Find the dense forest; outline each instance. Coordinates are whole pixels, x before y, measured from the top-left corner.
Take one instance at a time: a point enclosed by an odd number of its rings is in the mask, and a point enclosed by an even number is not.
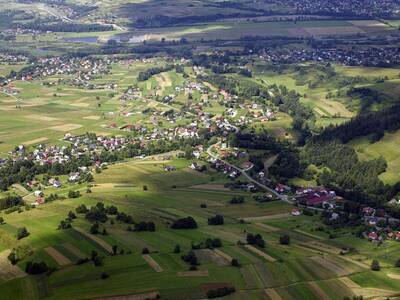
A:
[[[337,139],[344,143],[346,143],[356,138],[373,135],[371,138],[373,142],[378,141],[383,135],[384,131],[392,131],[400,129],[400,103],[389,108],[380,111],[361,114],[351,120],[350,121],[340,125],[330,125],[319,134],[312,139],[315,141],[329,141]]]
[[[45,32],[49,31],[54,32],[88,32],[109,31],[113,31],[113,25],[89,24],[67,23],[68,22],[46,23],[40,20],[39,20],[34,22],[28,23],[19,23],[14,25],[15,28],[18,28],[36,30]]]
[[[337,141],[329,141],[309,142],[304,148],[303,157],[309,164],[313,164],[321,168],[322,172],[318,176],[317,180],[319,185],[328,187],[335,190],[338,194],[343,196],[350,200],[364,203],[375,206],[383,205],[387,200],[392,198],[399,190],[397,185],[393,187],[386,185],[377,177],[387,169],[387,162],[382,158],[366,161],[360,161],[354,149]]]

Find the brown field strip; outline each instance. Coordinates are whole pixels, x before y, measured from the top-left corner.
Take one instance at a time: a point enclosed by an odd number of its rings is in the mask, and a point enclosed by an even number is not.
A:
[[[276,262],[277,260],[264,252],[251,245],[244,245],[245,248],[258,255],[262,257],[268,261],[271,262]]]
[[[304,231],[302,230],[295,229],[294,231],[298,233],[302,234],[306,236],[320,240],[324,240],[323,238],[317,235],[312,234]]]
[[[83,119],[90,120],[99,120],[100,118],[100,116],[92,115],[90,116],[83,117]]]
[[[48,138],[46,137],[43,137],[39,138],[27,141],[22,143],[23,145],[28,146],[44,142],[48,140]]]
[[[341,249],[325,244],[320,243],[322,242],[314,241],[309,241],[311,242],[304,243],[300,243],[301,246],[312,249],[327,253],[336,254],[336,255],[340,253]]]
[[[263,221],[276,219],[289,217],[290,215],[290,213],[282,213],[278,214],[268,215],[264,216],[252,217],[240,218],[246,221]]]
[[[178,272],[177,275],[179,277],[208,277],[209,275],[209,274],[208,270],[198,270],[196,271],[192,271]]]
[[[25,118],[31,119],[33,120],[44,121],[48,122],[59,121],[60,119],[48,116],[36,114],[32,114],[30,115],[26,115]]]
[[[218,255],[224,258],[226,261],[231,262],[233,258],[229,255],[222,251],[218,249],[215,249],[214,252]]]
[[[64,124],[60,125],[49,127],[49,129],[56,131],[67,132],[65,131],[70,131],[78,129],[82,127],[82,125],[78,124]]]
[[[314,257],[310,257],[310,259],[319,265],[332,272],[338,276],[344,276],[349,274],[349,272],[343,268],[336,264],[328,260],[323,257],[319,256],[312,256]]]
[[[143,259],[147,262],[154,271],[158,272],[162,272],[164,271],[162,267],[149,255],[148,254],[144,254],[143,256],[142,254]]]
[[[342,277],[341,279],[340,277],[340,281],[345,284],[348,288],[353,289],[357,288],[361,288],[361,286],[356,283],[348,277]]]
[[[262,229],[263,229],[263,231],[269,232],[273,232],[280,231],[281,229],[276,227],[261,223],[255,223],[254,225]]]
[[[92,234],[86,232],[82,229],[77,227],[74,227],[74,229],[83,235],[87,237],[92,240],[104,249],[109,253],[112,254],[113,252],[112,246],[111,246],[105,241]]]
[[[201,185],[196,185],[188,187],[191,189],[208,190],[225,191],[229,191],[231,190],[227,188],[223,186],[225,185],[219,184],[199,184]]]
[[[386,275],[388,276],[388,277],[392,279],[400,280],[400,274],[394,274],[390,273]]]
[[[229,264],[231,262],[227,260],[223,257],[224,256],[218,255],[215,251],[208,249],[202,249],[200,250],[196,250],[196,254],[199,254],[200,261],[203,258],[211,261],[214,263],[219,266],[225,266]]]
[[[86,256],[81,250],[77,248],[73,245],[69,243],[65,243],[64,242],[63,247],[69,251],[77,257],[81,259],[85,258]]]
[[[14,265],[11,264],[7,257],[11,252],[11,250],[6,250],[0,253],[0,279],[6,281],[11,280],[17,278],[21,278],[27,276],[27,274],[21,270],[18,266]]]
[[[348,277],[343,277],[339,279],[341,280],[341,282],[345,284],[355,295],[363,296],[364,298],[373,299],[383,299],[386,297],[397,295],[399,294],[398,291],[384,290],[386,289],[370,288],[362,287],[356,283]]]
[[[66,266],[72,264],[71,260],[66,257],[61,253],[54,248],[52,247],[46,247],[48,248],[44,248],[44,251],[56,261],[59,266]]]
[[[318,299],[323,300],[331,300],[331,298],[326,294],[324,290],[323,290],[318,286],[316,282],[309,282],[308,284],[310,287],[312,291],[318,298]]]
[[[148,300],[159,299],[160,295],[158,291],[154,291],[155,292],[142,293],[142,294],[122,295],[112,296],[106,297],[94,298],[92,299],[99,300]]]
[[[283,300],[281,296],[278,294],[276,290],[272,288],[269,288],[264,290],[268,297],[272,300]]]

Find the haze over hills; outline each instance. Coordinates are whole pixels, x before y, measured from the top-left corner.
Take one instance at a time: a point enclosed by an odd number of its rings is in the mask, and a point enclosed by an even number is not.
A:
[[[107,0],[101,1],[71,0],[0,0],[0,299],[17,299],[246,299],[294,300],[301,299],[398,299],[400,295],[400,46],[400,4],[398,0],[204,1]]]

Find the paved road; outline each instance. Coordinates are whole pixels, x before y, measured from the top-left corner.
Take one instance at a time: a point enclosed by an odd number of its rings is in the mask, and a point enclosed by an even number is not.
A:
[[[245,170],[238,167],[226,161],[221,159],[214,153],[212,151],[213,148],[221,142],[217,142],[219,143],[210,146],[207,150],[207,154],[211,157],[215,159],[217,159],[221,161],[225,164],[241,173],[244,176],[251,182],[263,189],[267,191],[279,199],[290,204],[294,204],[288,199],[287,195],[282,195],[278,193],[273,189],[259,182],[246,173],[250,168]]]

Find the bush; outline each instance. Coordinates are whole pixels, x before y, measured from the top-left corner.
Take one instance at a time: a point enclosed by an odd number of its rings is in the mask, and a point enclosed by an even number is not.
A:
[[[99,225],[98,223],[94,223],[91,227],[90,229],[90,233],[93,234],[99,234]]]
[[[280,244],[285,245],[289,245],[290,243],[290,236],[286,235],[281,235],[283,236],[280,236],[279,240]]]
[[[245,200],[243,196],[235,196],[228,202],[231,204],[241,204],[245,202]]]
[[[371,264],[371,270],[375,271],[379,271],[381,269],[379,261],[375,260],[373,260]]]
[[[197,224],[195,220],[191,217],[189,215],[189,217],[176,220],[171,226],[172,229],[193,229],[197,228]]]
[[[87,207],[83,204],[79,206],[75,209],[76,213],[80,214],[84,214],[88,212],[88,211]]]
[[[176,254],[180,253],[181,251],[180,245],[178,243],[175,247],[173,252]]]
[[[46,263],[44,262],[34,262],[28,261],[25,269],[26,273],[34,275],[39,274],[41,274],[47,272],[49,269]]]
[[[215,215],[217,216],[208,218],[208,225],[223,225],[224,223],[224,217],[221,215]]]
[[[182,260],[186,261],[185,262],[189,263],[193,266],[195,266],[199,265],[199,263],[197,257],[193,251],[189,251],[187,255],[183,255],[181,256]]]
[[[71,211],[69,211],[68,216],[68,218],[72,220],[77,218],[75,214],[76,213],[74,213]]]
[[[8,258],[8,260],[12,263],[10,264],[15,265],[19,260],[15,251],[14,250],[11,252],[10,253],[7,258]]]
[[[240,267],[241,266],[238,260],[234,258],[231,260],[231,266],[236,267]]]
[[[151,222],[142,222],[136,223],[134,227],[134,231],[147,231],[154,232],[155,230],[155,225],[154,223],[150,221]]]
[[[17,233],[17,239],[19,240],[25,237],[29,236],[30,233],[27,231],[26,227],[20,227],[22,228],[18,228]]]
[[[61,221],[60,222],[60,223],[58,227],[58,229],[62,230],[71,228],[72,227],[70,222],[63,220]]]
[[[254,234],[248,233],[247,236],[247,242],[251,245],[255,245],[261,248],[265,248],[265,242],[260,234]]]
[[[142,250],[142,254],[149,254],[150,252],[148,248],[143,248]]]
[[[398,259],[395,264],[395,267],[400,267],[400,259]]]
[[[90,261],[89,260],[88,258],[79,258],[77,262],[76,261],[76,265],[81,265]]]
[[[222,243],[220,239],[219,238],[213,239],[208,238],[205,242],[205,247],[209,249],[217,248],[222,247]]]
[[[101,275],[101,279],[103,279],[103,280],[108,278],[111,276],[106,273],[104,271]]]
[[[68,193],[68,198],[79,198],[81,196],[80,191],[74,191],[70,190]]]
[[[212,289],[214,290],[209,290],[207,293],[207,298],[211,299],[214,298],[223,297],[230,294],[235,292],[236,291],[234,287],[221,287],[223,288]]]

